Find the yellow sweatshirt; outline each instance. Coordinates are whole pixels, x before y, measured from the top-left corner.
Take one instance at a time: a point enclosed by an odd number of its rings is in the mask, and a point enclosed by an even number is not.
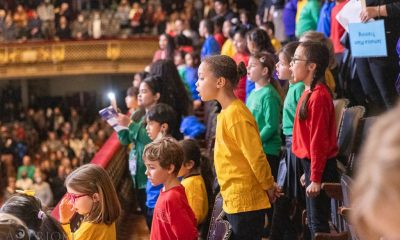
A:
[[[217,118],[216,137],[214,157],[214,161],[218,182],[220,186],[223,200],[223,207],[224,211],[230,214],[242,212],[252,211],[270,208],[270,205],[266,191],[273,187],[274,181],[269,164],[263,150],[258,128],[256,123],[251,113],[241,100],[236,100],[220,113]]]
[[[203,222],[207,215],[208,211],[208,199],[205,184],[203,179],[201,175],[194,175],[196,176],[191,176],[182,180],[181,183],[184,187],[188,202],[195,216],[197,221],[197,225]]]
[[[116,231],[115,222],[110,225],[102,224],[98,224],[87,222],[82,222],[81,226],[73,233],[71,231],[70,224],[64,225],[63,224],[63,228],[67,235],[68,239],[69,240],[98,240],[103,239],[112,240],[116,240]]]

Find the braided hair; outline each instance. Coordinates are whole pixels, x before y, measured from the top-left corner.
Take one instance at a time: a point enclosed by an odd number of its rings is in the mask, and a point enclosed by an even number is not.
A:
[[[208,65],[211,71],[214,75],[217,78],[222,77],[229,81],[232,88],[236,87],[238,83],[240,78],[245,75],[246,75],[247,72],[245,64],[241,61],[237,66],[233,59],[227,56],[223,55],[214,55],[212,56],[207,57],[202,61],[204,62]]]
[[[324,76],[327,68],[329,64],[329,51],[325,44],[316,42],[312,42],[308,41],[309,42],[301,42],[299,46],[303,48],[305,57],[307,59],[307,63],[316,63],[316,68],[313,77],[313,79],[310,85],[310,90],[302,103],[299,114],[300,120],[306,120],[308,113],[308,109],[307,105],[311,95],[315,88],[318,83],[323,83],[326,87]]]

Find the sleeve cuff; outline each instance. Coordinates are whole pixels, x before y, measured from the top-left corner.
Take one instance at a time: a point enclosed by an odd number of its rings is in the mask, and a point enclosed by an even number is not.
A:
[[[269,176],[263,184],[262,182],[262,187],[264,190],[268,190],[274,186],[274,179],[272,175],[270,177]]]

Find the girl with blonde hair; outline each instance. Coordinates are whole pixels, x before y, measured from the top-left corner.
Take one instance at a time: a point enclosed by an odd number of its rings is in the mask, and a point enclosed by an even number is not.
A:
[[[76,169],[66,178],[65,185],[67,189],[67,197],[62,200],[60,206],[60,221],[69,239],[77,240],[81,239],[90,240],[105,239],[116,240],[116,227],[115,222],[119,217],[121,210],[120,204],[114,187],[111,178],[103,168],[94,164],[86,164]],[[76,212],[77,213],[84,216],[83,222],[75,232],[71,232],[70,220]]]

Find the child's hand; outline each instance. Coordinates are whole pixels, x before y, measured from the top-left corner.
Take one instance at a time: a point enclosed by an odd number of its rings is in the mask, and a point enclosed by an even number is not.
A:
[[[305,187],[306,184],[305,179],[305,174],[303,174],[300,178],[300,182],[303,188],[304,187]]]
[[[280,196],[284,195],[282,191],[275,182],[274,184],[275,185],[271,188],[267,190],[267,193],[270,203],[274,203],[275,202],[277,198],[282,197]]]
[[[119,113],[118,116],[118,124],[122,126],[128,127],[131,121],[129,117],[123,114]]]
[[[59,206],[59,210],[60,220],[61,223],[69,223],[71,219],[75,212],[73,209],[73,206],[70,201],[68,197],[64,197],[61,202]]]
[[[306,188],[306,192],[307,196],[312,198],[313,197],[317,197],[319,195],[321,188],[321,183],[314,182],[310,182],[312,183]]]

